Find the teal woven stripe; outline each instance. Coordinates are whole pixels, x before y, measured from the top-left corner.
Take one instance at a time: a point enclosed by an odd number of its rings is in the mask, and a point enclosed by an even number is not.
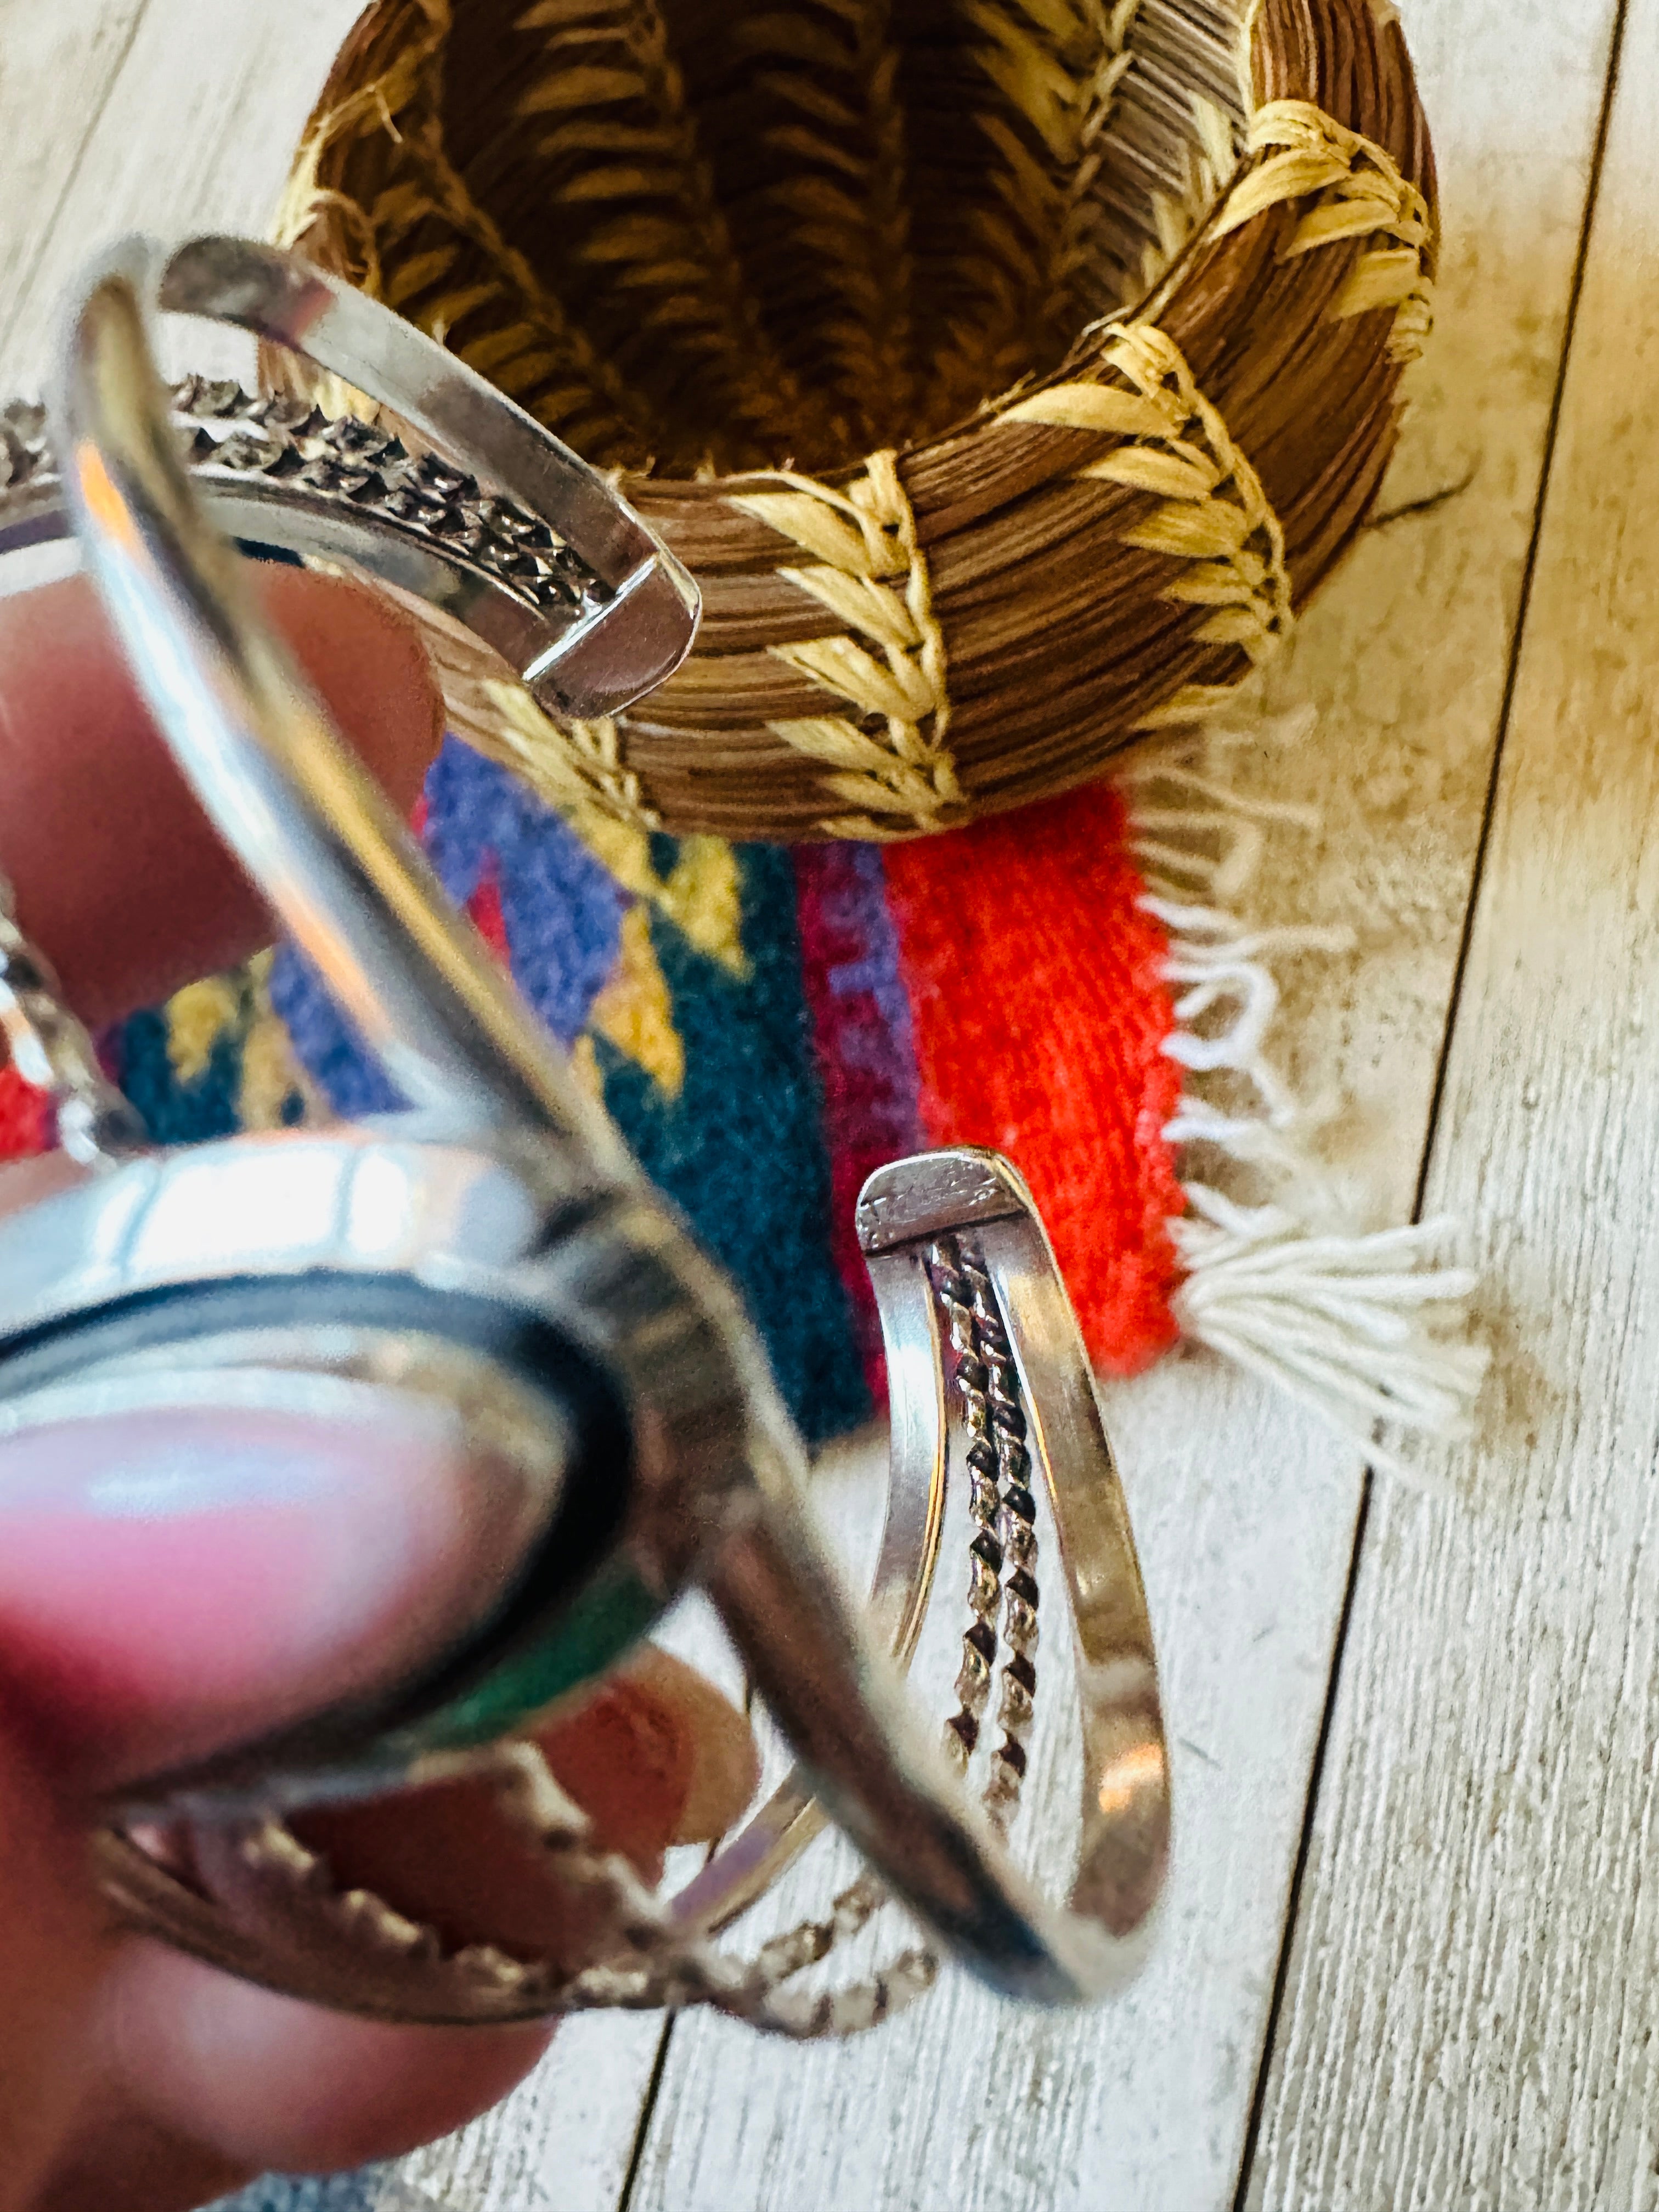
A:
[[[652,1181],[686,1212],[700,1240],[734,1277],[760,1328],[782,1395],[811,1443],[848,1431],[869,1417],[872,1404],[847,1290],[835,1262],[830,1229],[830,1176],[817,1050],[803,987],[793,861],[783,848],[738,848],[745,975],[740,978],[700,952],[661,915],[652,915],[653,945],[671,994],[675,1024],[684,1047],[684,1085],[671,1100],[641,1067],[599,1040],[606,1104]]]

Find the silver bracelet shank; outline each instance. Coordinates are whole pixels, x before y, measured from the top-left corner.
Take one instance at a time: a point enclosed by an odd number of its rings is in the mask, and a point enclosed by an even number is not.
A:
[[[579,1091],[267,628],[182,465],[144,339],[145,296],[303,337],[308,351],[425,427],[450,422],[440,367],[365,357],[355,308],[251,248],[246,296],[225,288],[238,256],[220,240],[199,266],[130,249],[92,276],[67,328],[54,443],[70,460],[64,489],[90,567],[151,708],[210,816],[421,1114],[398,1133],[232,1141],[173,1164],[145,1159],[40,1210],[32,1241],[0,1234],[0,1381],[26,1417],[44,1346],[73,1383],[79,1330],[231,1285],[276,1284],[302,1304],[320,1278],[394,1277],[451,1299],[483,1294],[563,1329],[613,1376],[638,1443],[617,1538],[546,1616],[556,1641],[601,1584],[630,1593],[586,1648],[591,1673],[684,1587],[703,1586],[801,1759],[805,1779],[902,1899],[968,1966],[1011,1995],[1072,2002],[1115,1986],[1137,1962],[1167,1854],[1167,1769],[1146,1610],[1122,1506],[1065,1292],[1023,1190],[987,1160],[962,1155],[872,1191],[860,1231],[876,1266],[896,1373],[901,1460],[878,1605],[886,1638],[903,1652],[931,1582],[944,1446],[936,1336],[924,1346],[908,1321],[926,1243],[954,1222],[972,1225],[1005,1309],[1054,1506],[1079,1632],[1088,1759],[1083,1853],[1070,1911],[1048,1905],[1018,1872],[906,1703],[898,1675],[861,1632],[801,1510],[802,1455],[736,1297],[647,1193],[609,1126]],[[139,1778],[122,1799],[127,1813],[242,1810],[333,1788],[378,1788],[474,1749],[449,1709],[416,1701],[403,1724],[340,1714],[180,1774]],[[757,1860],[739,1851],[726,1888],[646,1918],[706,1975],[696,1932],[751,1894]],[[289,1214],[270,1196],[277,1154],[337,1194]],[[457,1180],[511,1187],[514,1200],[457,1213]],[[516,446],[487,424],[477,441],[494,465],[512,465]],[[375,1206],[348,1201],[368,1158],[382,1175]],[[781,1845],[805,1814],[799,1806],[757,1838]],[[484,1248],[457,1241],[458,1223],[492,1223]],[[403,1197],[389,1205],[383,1177],[395,1152]],[[210,1951],[216,1937],[174,1925],[177,1938]]]

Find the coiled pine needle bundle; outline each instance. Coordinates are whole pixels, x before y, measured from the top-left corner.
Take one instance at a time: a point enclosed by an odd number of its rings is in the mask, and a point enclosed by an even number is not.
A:
[[[548,795],[675,830],[777,839],[921,835],[1087,781],[1139,733],[1206,717],[1274,647],[1364,519],[1392,447],[1400,373],[1426,336],[1436,246],[1432,157],[1404,42],[1387,0],[1259,0],[1244,19],[1223,0],[376,0],[344,47],[295,161],[279,235],[398,307],[619,481],[701,579],[707,615],[696,652],[674,679],[623,719],[556,727],[472,639],[428,624],[457,726]]]

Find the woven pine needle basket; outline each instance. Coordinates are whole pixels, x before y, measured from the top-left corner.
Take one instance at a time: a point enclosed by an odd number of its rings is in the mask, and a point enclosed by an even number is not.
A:
[[[555,800],[732,838],[905,838],[1085,782],[1139,733],[1207,716],[1273,647],[1364,517],[1393,444],[1398,379],[1427,331],[1437,223],[1431,153],[1405,45],[1387,0],[1259,0],[1247,18],[1212,0],[376,0],[343,49],[295,161],[278,234],[398,307],[619,481],[701,579],[707,611],[697,650],[680,673],[626,718],[556,729],[469,638],[433,634],[457,726]]]

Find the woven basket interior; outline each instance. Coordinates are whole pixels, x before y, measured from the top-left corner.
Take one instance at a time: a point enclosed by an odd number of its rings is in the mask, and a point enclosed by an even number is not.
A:
[[[651,825],[738,837],[917,836],[1083,783],[1140,733],[1205,717],[1263,659],[1363,520],[1394,441],[1398,379],[1427,331],[1434,270],[1433,160],[1404,41],[1385,0],[374,0],[343,50],[296,157],[276,235],[385,301],[604,468],[699,579],[704,619],[687,664],[625,715],[556,726],[468,633],[436,639],[453,723],[550,797]],[[289,358],[266,369],[335,412],[355,398]]]
[[[938,434],[1028,375],[1053,371],[1087,325],[1139,299],[1202,217],[1232,161],[1241,109],[1237,15],[1214,0],[460,0],[429,76],[428,128],[445,180],[498,240],[495,252],[424,263],[418,223],[377,277],[386,297],[467,351],[466,319],[489,311],[505,245],[575,331],[586,364],[583,446],[593,459],[681,475],[788,464],[819,471]],[[573,419],[567,360],[556,389],[522,394],[546,420]],[[412,30],[428,28],[428,1],[408,12]],[[372,206],[373,179],[362,178],[353,196]]]

